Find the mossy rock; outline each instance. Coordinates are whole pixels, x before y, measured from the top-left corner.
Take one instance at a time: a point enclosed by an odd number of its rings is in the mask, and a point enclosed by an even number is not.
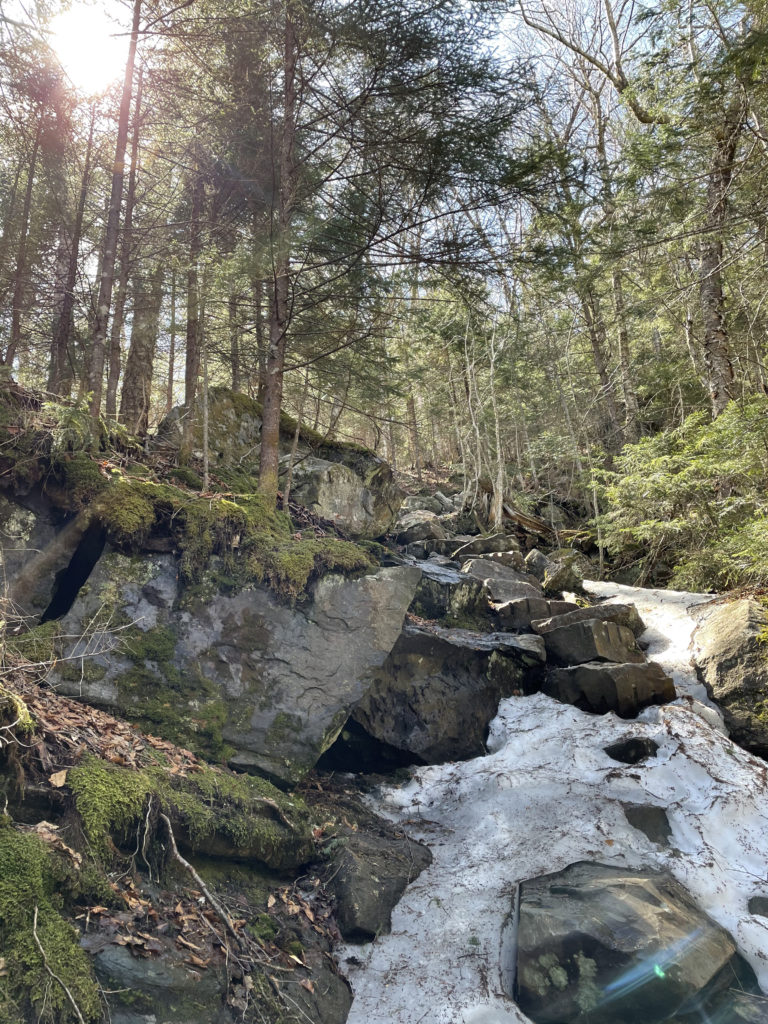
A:
[[[6,1024],[14,1024],[31,1019],[46,1024],[68,1024],[79,1019],[61,983],[67,986],[85,1022],[102,1021],[102,1003],[89,958],[78,945],[79,935],[62,915],[63,904],[73,885],[73,868],[36,836],[8,824],[0,826],[0,946],[5,969],[0,977],[0,1019]],[[44,961],[34,935],[35,912],[37,916],[37,938],[46,955]],[[56,984],[51,978],[45,963],[62,981]]]
[[[233,773],[203,765],[187,776],[169,774],[163,763],[150,764],[140,771],[111,765],[89,756],[79,765],[69,770],[66,783],[72,790],[85,833],[93,849],[102,857],[107,857],[110,839],[124,843],[151,809],[150,798],[156,810],[162,810],[172,822],[179,844],[204,856],[247,861],[257,861],[273,870],[286,870],[300,866],[312,856],[313,848],[308,810],[300,798],[287,795],[263,779]]]

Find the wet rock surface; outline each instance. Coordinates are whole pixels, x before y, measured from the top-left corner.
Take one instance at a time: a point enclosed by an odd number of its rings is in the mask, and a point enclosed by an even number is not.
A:
[[[577,665],[595,661],[604,661],[622,664],[632,662],[641,663],[645,661],[645,656],[637,645],[632,631],[609,620],[589,619],[566,625],[557,626],[542,635],[550,662],[559,665]]]
[[[632,871],[591,862],[579,862],[558,872],[521,884],[516,963],[507,965],[507,983],[514,977],[513,993],[522,1011],[537,1024],[656,1024],[687,1013],[733,1002],[729,990],[758,993],[754,974],[738,953],[730,935],[699,911],[684,888],[668,875]]]
[[[604,605],[596,605],[585,608],[574,606],[565,613],[553,612],[551,617],[533,621],[532,626],[534,632],[544,635],[560,627],[567,626],[590,620],[610,621],[616,624],[630,629],[636,638],[645,631],[645,626],[634,605],[612,603]]]

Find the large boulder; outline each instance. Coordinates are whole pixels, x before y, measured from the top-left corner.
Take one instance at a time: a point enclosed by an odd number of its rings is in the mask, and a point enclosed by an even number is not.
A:
[[[391,926],[391,914],[406,888],[433,860],[428,848],[403,836],[398,837],[389,834],[351,833],[341,840],[343,845],[337,849],[331,860],[328,886],[336,900],[336,919],[342,935],[349,942],[370,942],[380,934],[389,933]]]
[[[376,740],[424,762],[437,763],[484,754],[488,725],[497,712],[500,699],[534,687],[532,681],[540,676],[544,658],[544,647],[539,637],[501,633],[481,634],[462,629],[407,625],[392,652],[380,669],[373,673],[373,683],[351,718]]]
[[[399,517],[394,528],[395,538],[399,544],[407,545],[430,540],[444,540],[446,536],[445,530],[440,518],[436,513],[426,510],[415,510],[406,512]]]
[[[305,506],[321,517],[332,521],[346,533],[355,538],[373,538],[381,536],[390,528],[394,515],[393,506],[399,495],[386,465],[382,462],[380,472],[365,480],[344,464],[308,455],[294,466],[291,496],[293,501]]]
[[[610,620],[604,621],[594,618],[558,626],[543,634],[548,658],[552,663],[562,665],[576,665],[594,661],[606,661],[618,663],[636,662],[641,663],[645,661],[645,656],[638,646],[631,630]]]
[[[175,560],[169,556],[126,557],[110,551],[97,565],[85,589],[61,624],[63,634],[82,638],[69,644],[49,680],[62,692],[105,707],[168,738],[192,742],[213,756],[226,756],[234,767],[256,770],[288,785],[299,780],[334,741],[349,714],[368,689],[372,672],[383,664],[396,641],[421,573],[412,566],[389,568],[353,581],[328,575],[316,584],[312,602],[295,608],[282,604],[263,586],[228,595],[211,587],[181,595]]]
[[[430,559],[419,564],[421,578],[417,586],[411,609],[416,615],[429,619],[446,619],[455,624],[478,623],[485,619],[489,629],[494,629],[494,624],[487,593],[481,581],[460,572],[449,565],[444,566]]]
[[[645,626],[635,606],[631,604],[612,603],[582,608],[575,606],[565,613],[555,614],[548,618],[543,618],[532,622],[532,629],[541,635],[551,632],[560,627],[590,620],[610,621],[630,629],[635,637],[640,636],[645,630]]]
[[[292,496],[296,502],[307,505],[318,515],[332,520],[352,538],[376,538],[386,533],[396,518],[403,496],[387,463],[361,446],[330,441],[305,428],[301,431],[293,474]],[[254,478],[258,471],[261,440],[262,410],[260,404],[247,396],[224,388],[211,388],[208,401],[209,453],[212,472],[233,484],[233,489],[244,490],[243,477]],[[202,455],[202,398],[197,398],[191,417],[187,417],[184,407],[175,408],[160,423],[153,444],[183,460]],[[296,424],[287,417],[282,417],[280,430],[281,470],[284,482]],[[186,434],[184,427],[188,421],[191,425]]]
[[[713,1006],[728,1008],[729,998],[759,991],[753,971],[738,953],[732,937],[697,908],[685,889],[669,875],[639,872],[590,862],[580,862],[556,873],[521,883],[518,921],[509,923],[508,931],[517,926],[517,941],[504,942],[502,956],[517,958],[503,964],[503,977],[524,1014],[537,1024],[657,1024],[698,1009],[696,1020],[765,1019],[733,1016],[709,1016]]]
[[[501,603],[522,598],[542,598],[544,594],[540,583],[532,576],[504,565],[492,558],[475,557],[463,563],[462,572],[482,581],[492,600]]]
[[[674,683],[657,663],[651,662],[643,664],[632,663],[618,664],[596,661],[570,667],[549,669],[542,691],[564,703],[572,704],[584,711],[599,714],[613,712],[624,719],[634,717],[646,706],[668,703],[676,698]]]
[[[756,600],[747,598],[719,606],[710,612],[694,636],[694,659],[699,672],[711,695],[722,710],[729,733],[734,742],[761,757],[768,758],[768,615],[766,608]]]

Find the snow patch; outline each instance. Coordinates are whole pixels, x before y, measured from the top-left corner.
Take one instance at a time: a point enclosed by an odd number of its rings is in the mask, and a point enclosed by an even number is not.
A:
[[[648,627],[649,656],[663,664],[684,696],[683,702],[647,710],[640,719],[628,723],[613,715],[593,716],[540,694],[503,700],[490,731],[487,757],[419,769],[405,786],[380,791],[375,810],[402,824],[412,836],[431,846],[434,863],[409,887],[393,913],[391,933],[366,946],[346,946],[338,954],[355,996],[347,1024],[522,1024],[528,1020],[502,992],[500,952],[502,932],[513,911],[516,884],[583,859],[628,867],[664,869],[679,880],[705,912],[730,931],[768,992],[768,919],[749,915],[746,904],[752,895],[768,895],[768,777],[767,764],[736,747],[721,733],[718,720],[708,721],[695,711],[706,696],[694,673],[688,652],[693,623],[687,609],[711,597],[589,583],[589,590],[611,599],[635,602]],[[627,822],[621,802],[664,806],[672,829],[669,848],[658,846]],[[602,748],[628,736],[645,736],[659,744],[658,754],[635,766],[613,761]]]

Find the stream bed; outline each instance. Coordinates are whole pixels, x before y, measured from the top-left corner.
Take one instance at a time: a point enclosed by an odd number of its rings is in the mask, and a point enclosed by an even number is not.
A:
[[[490,729],[487,756],[414,770],[409,782],[380,790],[373,808],[430,847],[434,861],[407,890],[393,913],[391,933],[368,945],[343,947],[337,954],[355,992],[348,1024],[521,1024],[529,1020],[504,993],[502,942],[519,883],[586,859],[617,867],[667,871],[689,891],[699,908],[730,932],[765,993],[768,989],[768,918],[748,913],[749,899],[768,894],[768,765],[731,744],[691,665],[689,647],[695,622],[687,610],[712,600],[711,595],[645,590],[604,583],[585,584],[595,597],[635,603],[648,628],[639,641],[674,679],[679,697],[674,704],[646,709],[636,721],[589,714],[540,694],[503,700]],[[651,740],[658,746],[655,755],[635,765],[618,762],[603,749],[630,737]],[[642,807],[664,808],[670,835],[652,837],[629,823],[627,812]]]

